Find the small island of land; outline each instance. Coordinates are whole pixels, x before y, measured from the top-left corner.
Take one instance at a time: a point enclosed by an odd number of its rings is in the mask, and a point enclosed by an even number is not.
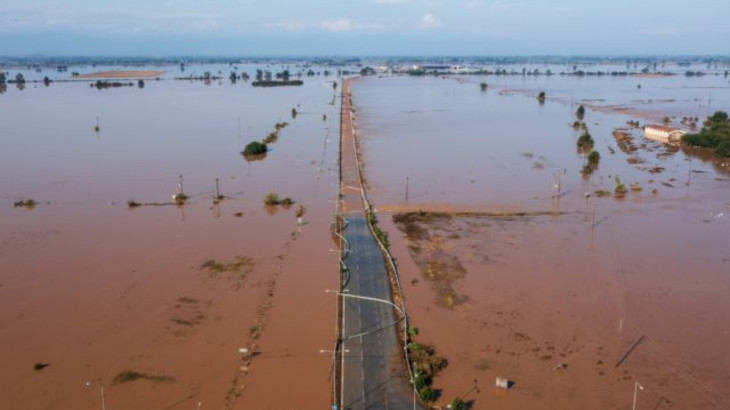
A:
[[[156,77],[164,73],[164,71],[156,71],[149,70],[145,71],[104,71],[92,73],[77,75],[73,76],[73,78],[78,79],[99,79],[122,78],[128,79],[133,78],[151,78]]]

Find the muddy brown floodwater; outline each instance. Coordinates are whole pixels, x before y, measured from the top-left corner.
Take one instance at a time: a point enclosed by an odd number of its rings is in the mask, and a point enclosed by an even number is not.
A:
[[[66,83],[8,91],[0,97],[3,144],[0,161],[0,377],[2,408],[12,409],[98,409],[102,385],[108,409],[191,409],[200,402],[202,409],[324,408],[330,406],[330,356],[318,351],[332,347],[335,330],[335,301],[323,292],[338,285],[337,254],[330,233],[337,193],[338,107],[333,105],[332,78],[309,78],[302,87],[260,90],[243,83],[151,82],[144,88],[96,90],[82,84]],[[248,142],[265,138],[280,121],[288,121],[264,161],[248,162],[239,154]],[[294,200],[294,206],[265,208],[263,200],[269,191]],[[188,201],[181,207],[170,204],[181,174]],[[14,202],[30,197],[38,203],[32,210],[13,206]],[[223,199],[216,205],[212,198],[217,177]],[[304,207],[304,225],[298,225],[295,213],[299,205]],[[127,200],[145,205],[128,209]],[[295,119],[289,115],[295,106],[299,112]],[[203,67],[211,72],[227,67]],[[253,67],[241,67],[253,75]]]
[[[419,328],[418,341],[432,344],[450,363],[433,383],[442,393],[437,403],[444,404],[456,396],[472,402],[474,409],[630,409],[636,382],[644,388],[638,391],[637,408],[668,409],[724,409],[730,407],[730,331],[726,328],[730,320],[730,242],[726,241],[730,220],[730,182],[726,173],[700,157],[643,140],[640,130],[626,128],[626,121],[636,118],[610,110],[587,110],[586,121],[602,158],[598,170],[585,179],[580,172],[584,159],[576,150],[577,133],[570,127],[576,107],[559,97],[540,106],[533,96],[544,87],[568,97],[572,93],[604,99],[607,106],[637,89],[633,81],[558,79],[533,82],[524,94],[499,94],[499,87],[516,88],[521,84],[492,84],[486,93],[479,92],[479,78],[460,81],[438,78],[372,78],[355,83],[352,90],[371,198],[380,211],[381,227],[389,233],[391,248],[399,266],[412,324]],[[672,88],[678,79],[651,78],[658,94],[672,94],[677,101],[690,101],[691,91]],[[596,190],[613,191],[618,179],[631,189],[623,199],[597,196]],[[622,150],[612,132],[619,127],[632,136],[635,150]],[[505,378],[515,383],[508,390],[495,387],[495,378]],[[709,115],[720,106],[705,106],[700,115]],[[728,90],[716,92],[726,102]]]
[[[257,89],[246,83],[173,81],[172,77],[231,70],[229,66],[191,64],[185,67],[156,67],[162,81],[148,81],[144,86],[95,90],[84,83],[64,82],[8,88],[0,97],[0,202],[0,401],[9,409],[98,409],[102,386],[109,409],[251,409],[328,408],[331,404],[330,355],[318,352],[331,348],[335,335],[335,300],[323,292],[338,286],[338,260],[330,232],[338,190],[338,107],[330,77],[307,77],[304,86]],[[489,90],[479,91],[480,78],[365,78],[352,84],[355,121],[367,184],[403,276],[405,296],[420,343],[432,345],[450,364],[434,381],[444,403],[456,395],[472,402],[474,409],[575,408],[627,409],[636,383],[640,383],[639,408],[713,409],[730,407],[729,281],[730,176],[703,155],[646,141],[627,120],[653,121],[667,114],[703,116],[727,107],[730,95],[721,78],[554,78],[487,78]],[[579,173],[585,159],[577,152],[573,113],[580,102],[588,107],[585,121],[602,156],[597,170],[587,179]],[[265,157],[252,162],[239,155],[247,143],[267,137],[283,120],[287,122]],[[421,210],[413,236],[389,217]],[[294,206],[265,207],[262,200],[270,191],[295,200]],[[597,197],[596,190],[614,190],[618,177],[630,189],[625,198]],[[181,174],[188,199],[182,207],[171,204]],[[496,376],[515,382],[510,390],[494,389]],[[284,70],[273,66],[240,65],[252,77],[257,68]],[[217,178],[224,198],[216,205],[212,198]],[[33,198],[35,207],[14,207],[14,203]],[[297,225],[297,206],[304,206],[304,224]],[[546,90],[547,102],[539,105],[533,96]],[[39,79],[47,73],[26,72],[26,79]]]

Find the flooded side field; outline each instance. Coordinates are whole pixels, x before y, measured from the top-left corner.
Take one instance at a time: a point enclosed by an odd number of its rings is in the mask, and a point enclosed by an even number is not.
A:
[[[580,172],[587,159],[575,147],[580,131],[571,128],[578,104],[556,95],[558,88],[586,99],[604,99],[608,105],[626,100],[612,89],[637,89],[632,80],[553,78],[536,81],[522,92],[499,92],[518,88],[513,84],[494,84],[481,93],[478,78],[369,78],[356,83],[352,92],[370,192],[400,268],[413,325],[419,328],[419,342],[430,343],[450,364],[433,382],[441,391],[440,404],[458,396],[472,402],[474,409],[573,408],[623,409],[630,406],[636,382],[644,388],[638,392],[638,408],[726,408],[730,403],[730,386],[726,375],[729,335],[721,324],[727,323],[730,251],[725,235],[730,224],[730,180],[722,168],[700,156],[643,139],[642,131],[626,123],[640,118],[642,125],[653,120],[589,106],[584,120],[600,155],[599,168],[587,177]],[[725,107],[715,102],[698,110],[691,103],[675,107],[702,117]],[[497,376],[515,382],[508,390],[493,387]],[[691,101],[690,90],[671,93],[677,101]],[[679,80],[652,78],[661,90]],[[619,183],[628,189],[622,198],[613,197]],[[534,98],[540,90],[548,90],[544,105]],[[713,101],[726,101],[727,91],[713,93]],[[613,132],[617,130],[631,137],[629,141]]]
[[[98,407],[103,385],[107,408],[193,408],[200,402],[202,408],[291,408],[302,402],[325,408],[330,401],[329,356],[318,351],[331,346],[335,322],[334,302],[321,290],[337,286],[337,258],[329,232],[337,193],[338,107],[332,104],[334,76],[305,79],[305,86],[262,89],[224,83],[148,81],[144,88],[133,87],[98,90],[80,82],[10,89],[0,97],[2,149],[0,156],[0,338],[0,382],[4,387],[3,401],[6,408],[41,409],[69,409]],[[265,138],[285,121],[265,158],[249,161],[240,154],[247,143]],[[264,206],[264,198],[272,191],[295,204]],[[183,190],[188,199],[175,206],[172,196]],[[34,199],[34,207],[15,207],[14,202]],[[318,320],[301,321],[303,308]],[[287,395],[277,394],[280,383],[287,383]],[[303,213],[302,225],[297,223],[297,214]],[[220,198],[215,198],[217,179]]]

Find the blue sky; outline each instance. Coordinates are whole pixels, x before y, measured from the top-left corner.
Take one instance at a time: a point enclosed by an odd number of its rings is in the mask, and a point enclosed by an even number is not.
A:
[[[540,55],[591,54],[627,55],[644,54],[730,54],[730,0],[697,0],[690,2],[671,0],[367,0],[268,0],[0,0],[0,55],[48,54],[53,55],[165,55],[188,54],[223,55]]]

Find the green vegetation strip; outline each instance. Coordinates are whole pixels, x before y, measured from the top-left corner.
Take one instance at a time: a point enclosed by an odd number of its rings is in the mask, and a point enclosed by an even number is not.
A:
[[[135,381],[140,380],[146,380],[151,381],[157,383],[171,383],[176,382],[174,378],[170,376],[156,375],[151,375],[135,371],[130,370],[126,370],[117,374],[112,381],[112,385],[116,385]]]
[[[201,266],[201,270],[208,270],[211,272],[221,273],[224,272],[240,272],[242,269],[251,267],[255,264],[252,259],[248,257],[236,256],[232,261],[228,262],[221,262],[211,259],[204,262]]]
[[[421,400],[426,403],[435,401],[438,397],[438,392],[432,388],[433,378],[441,371],[447,367],[448,363],[447,359],[436,355],[435,349],[429,345],[424,345],[411,341],[408,345],[408,350],[414,370],[414,386]]]
[[[722,158],[726,158],[730,157],[730,120],[727,113],[723,111],[717,111],[711,116],[707,118],[700,132],[695,134],[687,134],[682,137],[683,143],[687,145],[712,149],[715,155]]]
[[[23,200],[15,202],[14,203],[14,207],[24,207],[29,209],[33,209],[37,204],[36,200],[30,199],[25,199],[27,200]]]
[[[265,196],[264,200],[264,204],[268,206],[272,206],[281,205],[286,208],[291,206],[296,202],[288,197],[280,198],[278,194],[273,192],[271,192]]]

